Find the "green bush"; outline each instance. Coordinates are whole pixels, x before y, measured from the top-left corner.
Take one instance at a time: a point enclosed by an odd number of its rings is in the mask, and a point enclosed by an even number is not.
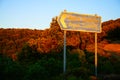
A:
[[[78,80],[77,77],[73,76],[69,76],[67,80]]]
[[[22,80],[23,79],[25,74],[24,75],[25,71],[22,67],[22,66],[15,62],[11,59],[7,57],[3,56],[0,56],[0,77],[1,79],[0,80]]]
[[[28,80],[48,80],[45,78],[48,78],[48,72],[45,68],[45,67],[40,64],[38,63],[40,62],[36,63],[30,66],[29,67],[27,71],[27,73],[25,79]]]
[[[28,65],[34,63],[41,58],[41,54],[34,50],[32,50],[32,48],[26,43],[23,47],[20,52],[17,53],[17,61],[23,65]]]

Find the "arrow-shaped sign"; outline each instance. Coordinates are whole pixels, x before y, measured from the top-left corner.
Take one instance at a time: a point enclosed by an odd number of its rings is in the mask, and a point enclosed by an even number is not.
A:
[[[75,13],[67,12],[62,12],[58,18],[58,22],[62,30],[65,30],[78,31],[93,32],[101,32],[101,17],[100,16],[92,15],[79,14]]]
[[[61,25],[61,26],[66,29],[67,27],[65,21],[64,21],[67,16],[67,14],[63,14],[65,15],[61,14],[59,19],[62,24]],[[64,26],[62,26],[62,25],[63,25]]]

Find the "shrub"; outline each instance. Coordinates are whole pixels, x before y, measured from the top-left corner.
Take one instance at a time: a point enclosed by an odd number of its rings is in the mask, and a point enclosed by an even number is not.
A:
[[[106,37],[108,37],[106,38],[114,41],[115,40],[120,40],[120,27],[117,27],[109,31],[108,32]]]

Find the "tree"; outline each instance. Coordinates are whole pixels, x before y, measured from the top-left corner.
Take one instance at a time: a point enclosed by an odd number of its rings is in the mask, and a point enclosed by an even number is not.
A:
[[[40,54],[35,50],[31,50],[33,49],[26,43],[23,47],[21,51],[17,53],[17,60],[21,63],[26,64],[30,64],[34,62],[40,58]]]
[[[115,40],[120,40],[120,27],[116,27],[116,28],[109,31],[108,32],[106,37],[109,39],[114,41]]]
[[[25,71],[23,67],[17,63],[12,60],[11,58],[1,55],[0,56],[0,80],[23,80]]]

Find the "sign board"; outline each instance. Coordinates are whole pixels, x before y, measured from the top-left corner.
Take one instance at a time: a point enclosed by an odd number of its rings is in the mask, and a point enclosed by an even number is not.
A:
[[[58,23],[60,26],[62,30],[78,31],[93,32],[95,32],[100,33],[101,31],[101,17],[96,15],[92,15],[80,14],[69,12],[62,12],[58,18]]]

